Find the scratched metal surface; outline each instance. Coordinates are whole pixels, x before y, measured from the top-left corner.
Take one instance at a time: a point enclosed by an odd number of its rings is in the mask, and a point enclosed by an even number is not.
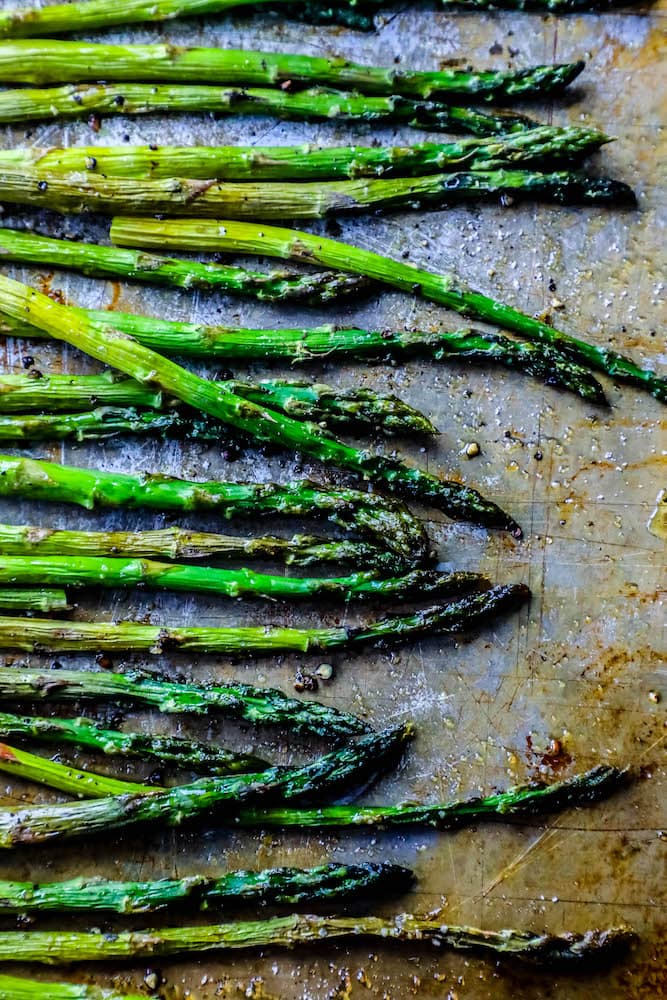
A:
[[[475,483],[519,517],[527,532],[521,544],[428,514],[429,528],[444,565],[484,570],[497,580],[526,580],[534,592],[529,610],[465,642],[431,639],[395,654],[336,655],[334,680],[317,697],[381,722],[411,717],[419,733],[399,772],[383,781],[368,801],[432,801],[495,789],[539,774],[553,779],[603,761],[635,765],[643,779],[608,804],[525,826],[487,826],[454,834],[239,834],[209,827],[117,838],[104,843],[13,854],[0,857],[0,876],[39,880],[83,874],[146,878],[246,866],[389,858],[414,867],[420,883],[415,893],[377,907],[386,914],[406,910],[490,928],[510,925],[559,931],[628,922],[641,934],[642,944],[630,960],[590,979],[542,975],[418,947],[393,950],[368,944],[161,963],[164,996],[172,1000],[224,998],[443,997],[471,1000],[564,997],[655,998],[667,992],[665,953],[664,727],[665,723],[664,544],[646,529],[665,478],[665,411],[644,394],[608,385],[612,408],[603,413],[518,376],[416,362],[398,368],[321,365],[311,372],[330,381],[395,391],[433,416],[443,434],[426,452],[399,445],[407,457]],[[448,61],[492,66],[587,58],[588,69],[569,101],[534,109],[546,121],[598,124],[620,138],[598,157],[599,169],[616,174],[638,189],[638,213],[492,205],[342,222],[342,238],[440,270],[453,266],[472,283],[531,313],[554,309],[562,327],[666,365],[663,285],[665,257],[664,0],[649,12],[555,19],[529,15],[464,16],[422,9],[392,9],[375,35],[315,28],[273,18],[230,18],[108,34],[109,39],[156,40],[328,53],[426,68]],[[371,140],[411,141],[415,132],[203,117],[108,119],[96,135],[85,122],[1,131],[1,144],[209,143]],[[230,465],[213,449],[148,441],[117,446],[37,447],[31,453],[107,469],[152,470],[186,476],[282,479],[303,474],[330,481],[334,476],[295,458],[246,456]],[[264,325],[308,322],[305,313],[228,299],[13,269],[14,275],[59,290],[73,302],[207,321]],[[108,591],[82,597],[79,614],[187,623],[319,621],[316,610]],[[329,320],[390,327],[451,325],[455,317],[416,298],[390,293],[327,311]],[[236,663],[174,656],[160,661],[118,658],[117,666],[142,663],[204,679],[235,677],[290,689],[299,657]],[[52,506],[2,504],[2,520],[60,526],[147,526],[165,523],[151,514],[98,515]],[[3,370],[19,370],[27,352],[40,370],[95,371],[95,365],[68,348],[13,342],[1,345]],[[301,753],[285,735],[274,739],[216,724],[219,736],[293,760]],[[90,220],[31,217],[6,216],[51,231],[104,239],[105,227]],[[148,966],[71,971],[74,977],[139,986]],[[206,724],[128,712],[131,723],[203,735]],[[34,791],[3,779],[4,803],[31,800]],[[471,462],[461,457],[462,446],[475,440],[482,455]],[[555,759],[543,756],[551,740],[561,741],[562,753]],[[216,521],[188,517],[184,524],[213,527]],[[58,974],[27,968],[48,980]]]

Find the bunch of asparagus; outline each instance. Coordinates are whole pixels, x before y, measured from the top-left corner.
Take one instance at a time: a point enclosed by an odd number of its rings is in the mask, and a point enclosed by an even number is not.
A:
[[[399,754],[412,730],[406,726],[366,736],[301,768],[265,768],[252,774],[246,761],[226,777],[205,778],[169,790],[110,779],[0,744],[0,770],[91,801],[0,811],[0,844],[5,847],[95,834],[146,823],[175,824],[205,816],[224,801],[233,824],[346,826],[425,824],[447,829],[488,818],[525,817],[601,800],[626,783],[627,773],[605,765],[550,786],[536,783],[484,798],[429,806],[364,807],[331,805],[314,809],[257,806],[257,802],[320,798],[376,775]],[[94,879],[38,884],[0,883],[0,911],[18,913],[97,911],[119,914],[152,912],[185,902],[204,910],[244,901],[259,901],[291,906],[391,892],[398,893],[409,887],[413,873],[393,865],[331,865],[309,870],[282,869],[259,872],[232,872],[222,876],[123,883]],[[219,949],[287,944],[358,935],[411,941],[423,940],[546,965],[582,965],[591,960],[607,959],[634,938],[627,928],[557,936],[508,931],[492,933],[402,915],[393,919],[296,916],[205,927],[180,927],[151,931],[152,954],[187,954]],[[136,682],[120,676],[59,671],[18,673],[0,670],[0,696],[4,700],[59,699],[83,695],[95,698],[138,697],[146,684],[146,695],[156,697],[171,711],[203,704],[201,690],[180,684],[182,701],[175,700],[175,685],[160,681]],[[163,749],[141,737],[102,729],[85,720],[22,718],[5,714],[0,717],[0,732],[50,741],[64,736],[71,745],[133,755],[150,746],[149,752],[165,762],[195,763],[199,770],[221,775],[220,762],[184,744],[182,759],[172,743]],[[103,938],[89,932],[0,932],[0,958],[12,958],[11,944],[35,962],[50,962],[144,956],[148,932],[116,932]],[[295,710],[301,718],[318,709],[316,727],[321,724],[320,708],[330,718],[331,711],[311,703]],[[341,721],[356,721],[340,715],[333,732]],[[270,702],[279,693],[265,692]]]
[[[169,45],[111,45],[58,41],[0,41],[0,82],[58,85],[0,92],[0,123],[101,113],[139,114],[160,111],[207,111],[274,115],[280,118],[403,122],[418,127],[500,137],[496,144],[482,141],[479,159],[471,146],[472,168],[461,169],[461,157],[445,147],[419,147],[414,151],[356,151],[353,160],[378,164],[389,160],[393,176],[337,177],[345,169],[346,151],[279,151],[264,181],[261,150],[249,155],[238,150],[168,150],[153,158],[144,150],[87,150],[78,155],[59,151],[18,150],[14,156],[0,157],[0,200],[70,212],[89,211],[182,214],[246,219],[321,218],[330,214],[439,205],[470,198],[541,198],[561,203],[634,205],[634,193],[625,183],[553,167],[575,162],[607,138],[583,129],[555,130],[547,154],[539,124],[521,115],[481,111],[468,105],[472,102],[550,96],[561,91],[583,71],[583,62],[506,71],[441,70],[422,72],[302,55],[229,49],[179,48]],[[537,160],[549,170],[529,170],[504,161],[503,143],[518,139],[519,161]],[[332,171],[334,175],[309,184],[309,171]]]
[[[620,182],[553,167],[572,164],[607,138],[585,129],[552,130],[546,144],[539,124],[520,116],[481,112],[473,108],[451,106],[451,99],[470,101],[551,95],[564,89],[582,71],[584,63],[533,67],[519,71],[411,71],[361,65],[344,60],[276,53],[163,46],[116,46],[56,41],[0,43],[0,82],[60,85],[0,93],[0,121],[29,120],[51,115],[68,116],[90,112],[211,111],[265,113],[292,118],[406,122],[421,127],[499,136],[499,141],[420,146],[413,150],[269,151],[267,168],[261,151],[167,149],[154,156],[148,150],[17,151],[0,159],[0,201],[41,206],[63,212],[158,213],[256,219],[319,218],[334,214],[439,205],[470,198],[541,198],[562,203],[633,205],[633,191]],[[524,168],[536,159],[547,171]],[[223,92],[213,84],[235,85]],[[312,173],[317,173],[319,182],[308,183]]]

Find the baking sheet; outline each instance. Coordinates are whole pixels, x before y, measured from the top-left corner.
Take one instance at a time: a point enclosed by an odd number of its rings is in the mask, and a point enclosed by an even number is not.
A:
[[[426,452],[401,441],[404,456],[477,485],[518,517],[527,533],[521,544],[424,512],[442,564],[529,583],[534,594],[530,608],[470,639],[423,641],[394,653],[336,654],[334,679],[316,697],[379,723],[412,717],[419,733],[402,767],[367,797],[371,802],[432,801],[493,790],[537,775],[555,779],[602,761],[635,765],[642,777],[629,791],[589,811],[573,811],[530,825],[485,826],[460,832],[238,833],[208,827],[135,835],[76,846],[16,852],[0,856],[0,877],[39,880],[91,874],[130,879],[217,872],[227,867],[391,859],[416,869],[417,891],[376,907],[381,912],[437,913],[447,921],[563,931],[628,922],[641,934],[642,944],[629,961],[587,978],[544,975],[420,947],[387,948],[374,943],[159,963],[168,1000],[250,997],[291,1000],[375,997],[495,998],[655,998],[667,993],[665,839],[665,545],[646,528],[665,481],[665,410],[643,393],[607,384],[612,408],[605,412],[506,372],[411,361],[401,367],[321,364],[308,369],[318,380],[394,391],[430,414],[443,433]],[[639,195],[638,212],[489,205],[341,221],[342,239],[438,270],[454,269],[473,284],[530,313],[551,310],[563,328],[665,366],[665,0],[649,10],[558,19],[535,15],[447,13],[412,5],[390,8],[375,35],[284,22],[276,16],[223,18],[97,34],[94,39],[234,46],[345,55],[362,61],[428,68],[451,63],[496,67],[587,58],[587,69],[568,99],[533,109],[538,117],[555,123],[596,124],[620,138],[596,157],[597,168],[632,183]],[[250,301],[134,286],[16,267],[10,273],[82,304],[202,321],[259,326],[332,322],[403,328],[455,327],[461,320],[432,304],[394,293],[325,310],[272,307]],[[420,133],[404,129],[297,124],[261,119],[162,116],[106,119],[96,135],[84,121],[0,131],[0,144],[233,143],[416,141]],[[153,470],[182,476],[286,480],[302,474],[333,483],[338,475],[294,456],[245,456],[232,464],[200,445],[148,442],[30,449],[32,455],[121,471]],[[350,612],[114,591],[82,597],[79,615],[204,624],[331,621]],[[180,657],[117,657],[116,666],[142,665],[205,680],[237,678],[291,690],[297,666],[317,667],[318,658],[291,656],[247,662]],[[54,505],[3,503],[2,520],[65,527],[148,527],[169,522],[147,512],[92,514]],[[20,370],[26,353],[41,371],[95,371],[97,366],[66,346],[10,341],[0,345],[2,371]],[[216,737],[288,760],[302,757],[293,740],[215,723]],[[32,222],[46,232],[104,239],[105,225],[93,220],[6,213],[7,224]],[[184,734],[211,734],[205,721],[126,712],[128,724]],[[72,978],[140,987],[148,965],[71,970]],[[53,797],[11,780],[2,780],[3,804]],[[482,449],[477,459],[462,458],[462,447],[475,440]],[[216,519],[188,517],[180,523],[214,529]],[[4,656],[5,663],[47,662],[36,657]],[[87,666],[89,658],[59,657],[65,665]],[[280,372],[257,364],[235,374]],[[561,742],[562,753],[544,756],[552,739]],[[21,968],[49,980],[59,971]]]

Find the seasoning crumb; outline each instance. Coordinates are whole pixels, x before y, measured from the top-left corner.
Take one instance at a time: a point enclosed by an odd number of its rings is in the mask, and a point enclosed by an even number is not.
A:
[[[649,701],[655,704],[659,704],[661,700],[661,696],[659,692],[654,690],[650,690],[648,695]]]
[[[464,446],[463,451],[467,458],[471,459],[477,456],[481,453],[480,445],[476,442],[471,442]]]

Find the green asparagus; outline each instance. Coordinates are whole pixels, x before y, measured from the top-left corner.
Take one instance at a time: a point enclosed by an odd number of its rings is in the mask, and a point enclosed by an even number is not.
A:
[[[535,128],[539,123],[522,115],[441,104],[434,101],[420,101],[395,95],[376,96],[316,88],[291,91],[265,88],[226,88],[202,85],[125,83],[65,85],[60,87],[14,89],[0,91],[0,122],[5,124],[57,118],[77,118],[103,114],[141,115],[162,112],[264,115],[286,120],[388,123],[402,123],[422,129],[487,136]]]
[[[224,809],[227,816],[244,803],[270,800],[277,801],[327,796],[352,787],[395,761],[412,735],[411,727],[407,725],[367,735],[302,767],[274,767],[262,772],[213,778],[201,778],[192,783],[144,794],[123,794],[85,801],[0,809],[0,849],[72,838],[83,838],[141,825],[176,826]]]
[[[174,259],[143,253],[44,237],[0,228],[0,256],[5,263],[13,261],[75,269],[91,277],[129,278],[151,284],[188,289],[215,290],[236,295],[251,296],[263,301],[276,302],[292,301],[319,304],[335,301],[342,296],[356,295],[372,287],[366,279],[334,272],[316,272],[305,274],[281,271],[265,273],[213,263]]]
[[[474,490],[457,482],[443,480],[423,470],[407,466],[399,460],[357,449],[325,434],[317,424],[299,421],[273,410],[240,398],[220,385],[206,380],[140,344],[131,337],[105,324],[97,324],[24,284],[0,274],[0,311],[18,318],[29,316],[32,323],[56,338],[71,344],[105,364],[112,366],[144,383],[157,386],[191,406],[259,440],[303,452],[326,463],[352,471],[384,486],[393,492],[432,504],[452,517],[487,526],[505,529],[519,539],[522,534],[520,526],[497,505]]]
[[[243,808],[235,818],[233,824],[246,827],[285,828],[331,828],[378,827],[387,829],[416,826],[426,826],[441,830],[458,829],[485,821],[502,821],[513,818],[522,821],[574,807],[586,806],[602,800],[624,787],[629,781],[629,771],[605,765],[598,766],[551,785],[536,781],[487,796],[477,796],[453,802],[422,805],[370,806],[338,805],[309,808]]]
[[[464,329],[451,332],[372,331],[326,327],[305,329],[255,330],[177,322],[125,313],[87,310],[85,314],[94,322],[110,322],[115,328],[132,335],[140,342],[162,353],[197,357],[254,360],[286,359],[295,364],[339,357],[356,360],[390,360],[416,356],[438,361],[460,359],[477,363],[493,363],[537,377],[547,384],[569,390],[598,405],[606,404],[604,391],[589,371],[547,344],[515,341],[503,336]],[[0,333],[31,337],[47,336],[35,327],[0,313]],[[6,407],[7,403],[0,382],[0,406]]]
[[[114,989],[109,989],[91,985],[36,981],[12,976],[0,973],[0,1000],[152,1000],[157,1000],[156,995],[121,993]]]
[[[206,714],[212,712],[254,724],[286,725],[293,731],[343,739],[369,730],[369,726],[360,719],[317,702],[304,702],[288,697],[278,690],[259,688],[237,682],[222,686],[205,686],[189,683],[177,683],[136,672],[121,673],[68,670],[40,670],[0,668],[0,703],[84,701],[109,701],[149,706],[163,713],[183,713]]]
[[[216,775],[264,770],[271,766],[268,762],[254,755],[238,753],[210,743],[167,735],[149,735],[137,732],[123,732],[102,727],[94,721],[86,718],[66,719],[50,717],[23,717],[0,712],[0,738],[21,737],[56,746],[61,750],[65,746],[72,746],[109,755],[118,755],[130,758],[154,758],[165,764],[205,774]]]
[[[159,180],[177,177],[205,180],[214,179],[232,181],[326,180],[423,175],[440,171],[573,165],[611,140],[606,134],[588,128],[543,126],[535,129],[492,138],[465,138],[446,143],[422,143],[404,147],[320,147],[310,144],[295,146],[193,146],[37,147],[33,146],[0,150],[0,169],[27,172],[35,171],[56,174],[84,172],[110,177]]]
[[[167,651],[228,653],[309,652],[348,648],[367,643],[386,648],[429,635],[453,634],[479,627],[488,620],[516,610],[528,601],[531,592],[524,584],[497,586],[488,591],[465,596],[446,605],[422,609],[409,616],[382,618],[364,626],[337,626],[329,628],[292,628],[266,625],[255,627],[174,627],[146,625],[134,622],[109,623],[105,622],[57,621],[48,619],[0,617],[0,648],[20,649],[30,652],[57,652],[138,651],[161,654]]]
[[[100,779],[97,775],[56,762],[0,742],[0,773],[6,773],[60,790],[81,799],[95,798],[99,797],[96,788]],[[104,776],[104,783],[107,795],[152,794],[159,790],[126,779],[120,780],[112,777]]]
[[[208,593],[230,598],[257,597],[286,600],[305,599],[321,596],[348,601],[352,599],[374,598],[403,600],[413,597],[441,597],[482,590],[491,585],[488,579],[476,573],[458,572],[447,574],[434,570],[414,570],[402,576],[384,578],[371,571],[358,571],[343,577],[294,577],[261,573],[247,568],[231,569],[162,562],[140,558],[113,556],[49,555],[12,556],[3,554],[0,560],[0,586],[60,586],[78,588],[96,586],[116,588],[141,587],[181,592]]]
[[[236,870],[220,876],[191,875],[176,879],[162,879],[151,881],[115,882],[100,878],[83,878],[47,883],[0,882],[0,913],[88,912],[110,912],[124,915],[160,911],[175,905],[204,911],[246,903],[275,904],[294,906],[312,905],[331,900],[336,901],[364,898],[368,895],[398,895],[409,889],[413,881],[413,872],[401,866],[387,863],[330,864],[304,869],[283,867],[256,871]]]
[[[462,201],[491,198],[544,200],[563,205],[592,204],[634,207],[636,203],[634,192],[625,182],[568,171],[546,173],[521,170],[482,170],[390,179],[368,179],[319,182],[246,182],[241,184],[217,181],[170,178],[165,180],[109,178],[96,174],[57,174],[34,171],[30,173],[2,170],[0,165],[0,201],[44,208],[64,213],[73,212],[185,215],[195,218],[265,219],[269,220],[326,218],[334,215],[438,207]]]
[[[502,959],[551,968],[574,970],[589,963],[608,964],[621,958],[637,937],[628,927],[555,935],[507,929],[494,931],[445,924],[435,919],[420,919],[408,914],[385,918],[370,916],[334,917],[294,914],[289,916],[208,926],[174,927],[113,933],[62,931],[0,931],[0,961],[31,961],[44,964],[59,964],[84,961],[104,961],[176,955],[199,955],[212,951],[275,947],[293,948],[299,944],[366,938],[411,943],[420,942],[483,955],[494,961]]]
[[[451,69],[423,72],[387,67],[364,66],[341,58],[332,59],[298,54],[255,51],[247,49],[191,48],[169,45],[115,45],[45,40],[0,43],[0,83],[57,84],[87,82],[168,82],[221,84],[246,87],[316,85],[369,94],[398,95],[423,99],[449,99],[453,96],[489,100],[504,100],[536,95],[543,97],[562,91],[581,73],[585,65],[584,61],[550,66],[534,66],[521,70],[500,70],[478,71]]]
[[[400,433],[436,434],[436,428],[423,414],[395,396],[378,394],[369,389],[357,388],[342,389],[319,383],[279,379],[252,382],[224,379],[222,385],[237,395],[255,402],[269,402],[272,407],[297,418],[314,420],[327,426],[369,426],[388,435]],[[51,414],[58,411],[84,411],[99,407],[145,407],[155,409],[172,409],[175,403],[149,387],[128,378],[119,378],[109,371],[98,375],[41,375],[20,374],[0,375],[0,414],[22,412]],[[112,319],[111,314],[100,313],[104,322]],[[197,425],[193,422],[184,425],[196,429]],[[220,425],[216,424],[216,434],[220,435]],[[208,426],[203,422],[202,434]]]
[[[270,515],[308,517],[319,516],[342,528],[352,529],[397,556],[397,566],[417,566],[430,555],[429,543],[422,523],[400,504],[395,501],[347,488],[325,489],[307,481],[296,481],[289,484],[191,481],[150,473],[138,475],[85,469],[22,457],[0,455],[0,496],[34,500],[73,503],[90,510],[98,508],[147,508],[164,511],[215,513],[226,521],[249,515],[254,517]]]
[[[123,0],[113,3],[108,0],[78,0],[74,4],[68,3],[55,4],[39,8],[9,9],[0,14],[0,37],[29,37],[91,30],[95,28],[146,22],[158,22],[184,16],[197,16],[222,13],[240,6],[262,6],[267,3],[276,4],[280,0]],[[349,6],[352,13],[355,6],[350,0],[337,1],[336,5],[342,7]]]
[[[8,555],[75,555],[116,556],[121,554],[143,558],[187,559],[224,558],[275,558],[289,565],[308,566],[321,562],[342,562],[362,565],[387,572],[399,572],[407,568],[395,555],[364,542],[325,539],[312,536],[297,535],[287,538],[272,536],[244,537],[192,531],[175,526],[169,528],[140,531],[81,531],[0,524],[0,553]]]
[[[667,402],[667,379],[612,350],[585,342],[466,286],[454,275],[441,275],[324,237],[277,227],[230,221],[185,220],[157,221],[150,219],[118,218],[112,223],[111,237],[114,242],[130,246],[193,249],[199,251],[258,253],[270,256],[324,264],[367,276],[408,292],[419,294],[463,314],[501,325],[528,339],[552,345],[587,366],[644,389],[662,402]]]
[[[36,589],[8,589],[4,588],[0,589],[0,609],[4,611],[9,610],[21,610],[47,612],[66,611],[70,608],[65,591],[58,589],[47,589],[40,587]]]
[[[155,435],[167,438],[207,442],[230,447],[253,447],[252,439],[234,431],[214,420],[181,413],[174,409],[165,412],[139,411],[129,408],[98,407],[89,412],[6,415],[0,414],[0,443],[45,440],[74,440],[78,442],[94,440],[112,440],[122,435]],[[368,392],[372,405],[366,408],[361,401],[357,411],[362,419],[355,421],[354,403],[349,408],[353,415],[348,416],[347,407],[338,408],[336,396],[332,397],[333,409],[328,419],[317,418],[318,425],[327,428],[335,426],[354,431],[356,424],[373,427],[373,420],[365,420],[364,410],[370,410],[373,418],[373,403],[379,400],[376,394]],[[229,388],[243,398],[250,398],[254,395],[260,404],[267,399],[260,386],[248,386],[246,392],[238,391],[235,385]],[[401,413],[396,420],[390,411],[387,424],[389,430],[387,436],[398,433],[407,433]],[[303,389],[285,390],[285,399],[296,401],[295,411],[310,394]],[[418,411],[413,411],[417,417],[410,417],[409,422],[415,419],[422,425],[421,430],[411,432],[425,434],[424,425],[431,425]],[[313,419],[304,415],[295,419]],[[397,409],[404,409],[397,399]],[[352,390],[350,397],[358,395]]]
[[[222,447],[227,436],[227,443],[233,445],[244,442],[227,428],[212,420],[186,416],[175,411],[159,412],[143,412],[128,408],[98,407],[90,412],[43,414],[0,415],[0,443],[11,444],[27,441],[50,440],[73,441],[108,440],[125,434],[142,435],[158,435],[164,437],[217,443]]]

